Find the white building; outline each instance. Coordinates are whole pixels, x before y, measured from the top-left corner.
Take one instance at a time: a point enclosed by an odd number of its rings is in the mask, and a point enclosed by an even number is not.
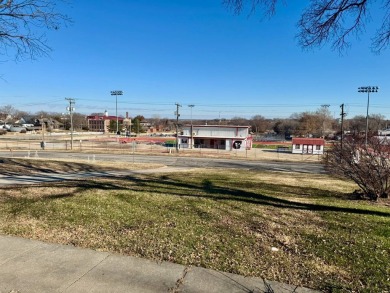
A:
[[[230,126],[208,125],[194,125],[192,126],[186,126],[178,137],[180,148],[192,148],[190,147],[199,148],[218,149],[225,150],[240,150],[251,149],[252,145],[252,137],[249,133],[249,126]]]
[[[323,154],[324,152],[325,140],[321,138],[293,138],[292,141],[292,153],[297,154]]]

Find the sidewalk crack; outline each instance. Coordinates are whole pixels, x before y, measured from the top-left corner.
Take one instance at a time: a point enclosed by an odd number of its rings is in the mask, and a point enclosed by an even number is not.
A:
[[[99,265],[104,261],[111,255],[109,254],[107,255],[99,262],[90,269],[83,274],[83,275],[78,278],[63,290],[60,292],[64,292],[66,291],[72,286],[82,279],[85,276]]]
[[[185,267],[185,268],[182,275],[176,282],[175,287],[172,287],[168,289],[168,292],[171,293],[178,293],[180,292],[180,288],[183,284],[186,276],[189,271],[190,271],[190,267]]]

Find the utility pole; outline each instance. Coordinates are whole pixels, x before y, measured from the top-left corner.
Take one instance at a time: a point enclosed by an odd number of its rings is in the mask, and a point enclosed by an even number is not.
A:
[[[176,152],[179,152],[179,146],[178,141],[179,143],[178,136],[178,130],[179,126],[178,124],[180,115],[179,112],[179,107],[180,107],[182,106],[178,103],[176,103],[176,108],[177,108],[175,113],[176,117]]]
[[[341,115],[340,113],[341,119],[341,151],[343,148],[343,134],[344,136],[343,132],[344,132],[343,128],[344,116],[346,116],[346,113],[344,111],[344,104],[342,104],[340,105],[341,111]]]
[[[70,115],[71,131],[71,150],[73,150],[73,118],[73,113],[75,110],[76,109],[72,106],[75,104],[75,99],[71,98],[65,98],[68,102],[69,100],[69,106],[67,107],[67,111],[68,111]]]
[[[44,122],[43,115],[41,115],[41,126],[42,130],[41,128],[42,134],[42,142],[46,141],[45,140],[45,132],[44,134],[45,130],[45,126]]]
[[[193,127],[192,114],[192,110],[195,105],[193,104],[187,106],[190,107],[191,111],[191,129],[190,127],[191,135],[191,142],[190,147],[192,150],[193,146]]]

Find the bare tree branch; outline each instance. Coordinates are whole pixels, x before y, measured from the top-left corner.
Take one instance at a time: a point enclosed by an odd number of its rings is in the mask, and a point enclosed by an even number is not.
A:
[[[377,2],[374,0],[311,0],[306,9],[304,10],[298,23],[299,31],[297,35],[300,45],[304,48],[320,47],[329,42],[333,49],[341,52],[350,46],[350,36],[360,36],[364,32],[365,26],[370,17],[369,10],[372,8],[367,5]],[[267,15],[272,16],[275,12],[278,0],[223,0],[223,4],[238,14],[242,13],[246,7],[250,7],[250,14],[254,14],[256,11],[261,10]],[[390,44],[390,0],[384,0],[381,11],[384,15],[376,33],[372,38],[372,42],[371,46],[373,51],[378,53],[387,48]],[[375,21],[378,21],[379,17],[375,17]]]
[[[223,0],[223,4],[228,8],[233,10],[235,14],[241,14],[244,10],[247,4],[251,7],[250,8],[249,14],[254,14],[258,10],[257,7],[261,6],[265,16],[271,16],[275,13],[278,2],[283,2],[285,1],[275,0]]]
[[[56,4],[54,0],[2,0],[0,3],[0,54],[9,57],[12,55],[18,60],[27,57],[31,59],[38,57],[47,55],[51,50],[46,41],[44,30],[57,30],[61,25],[66,25],[70,20],[67,16],[56,12]]]
[[[310,6],[304,11],[298,24],[300,30],[298,37],[300,43],[302,47],[307,48],[315,46],[321,46],[327,42],[331,42],[333,49],[343,50],[351,44],[347,41],[347,37],[354,33],[360,33],[364,27],[367,16],[367,0],[363,0],[359,1],[355,0],[330,0],[328,1],[312,1]]]

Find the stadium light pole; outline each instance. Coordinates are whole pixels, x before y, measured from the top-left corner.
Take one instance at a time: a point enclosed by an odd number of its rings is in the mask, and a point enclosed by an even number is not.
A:
[[[367,101],[367,105],[366,122],[365,140],[365,144],[367,148],[368,136],[368,125],[369,113],[369,109],[370,93],[378,92],[379,88],[378,86],[364,86],[358,88],[358,92],[363,93],[367,93],[367,97],[368,97]]]
[[[117,98],[118,95],[123,95],[123,91],[119,90],[113,90],[115,91],[111,91],[111,93],[112,97],[114,94],[116,97],[116,134],[118,135],[119,130],[118,115]]]

